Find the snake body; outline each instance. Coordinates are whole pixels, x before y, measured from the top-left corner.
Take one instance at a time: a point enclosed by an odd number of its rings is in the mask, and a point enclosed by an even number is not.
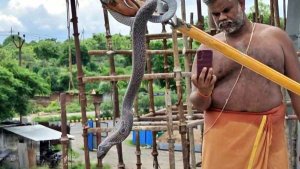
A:
[[[124,19],[122,21],[127,19],[131,22],[130,26],[132,26],[133,52],[132,54],[133,58],[133,70],[131,78],[123,101],[121,118],[114,129],[112,133],[100,143],[98,147],[97,156],[99,159],[103,159],[109,150],[112,146],[120,143],[126,139],[130,133],[133,125],[133,116],[132,107],[134,99],[137,93],[144,74],[145,65],[145,61],[144,56],[146,52],[145,45],[145,38],[147,23],[148,20],[151,20],[155,22],[163,22],[169,20],[174,14],[176,10],[168,10],[167,14],[160,16],[152,16],[155,10],[157,5],[157,0],[149,0],[140,8],[135,17],[118,16]],[[176,0],[164,0],[167,2],[175,2],[175,9],[176,7]],[[171,6],[168,7],[171,9]],[[174,5],[174,3],[170,4]]]

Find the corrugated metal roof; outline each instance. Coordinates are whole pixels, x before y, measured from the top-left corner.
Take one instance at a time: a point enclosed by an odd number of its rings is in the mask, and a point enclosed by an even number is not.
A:
[[[61,137],[61,132],[60,132],[44,126],[42,125],[37,124],[37,125],[22,126],[12,127],[5,127],[4,129],[29,139],[34,141],[38,141],[55,140],[59,140]],[[67,135],[69,139],[73,139],[75,137],[71,135]]]

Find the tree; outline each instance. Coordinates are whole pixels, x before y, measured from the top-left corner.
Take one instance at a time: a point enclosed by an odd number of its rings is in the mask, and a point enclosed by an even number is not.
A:
[[[5,60],[0,63],[0,103],[1,101],[0,108],[0,120],[2,120],[13,117],[14,114],[16,113],[20,115],[25,115],[30,112],[29,105],[30,105],[29,101],[34,95],[39,94],[45,94],[49,93],[49,86],[41,77],[25,68],[19,66],[14,62]]]
[[[259,15],[262,15],[263,17],[263,23],[266,24],[270,24],[270,5],[266,4],[261,0],[258,1],[259,11]],[[253,6],[251,7],[250,8],[250,13],[248,14],[248,18],[251,20],[253,20],[253,14],[255,11],[255,7]]]
[[[59,45],[59,43],[55,42],[57,41],[52,39],[48,39],[46,40],[42,40],[34,46],[33,52],[34,51],[37,57],[37,58],[42,59],[49,60],[51,58],[55,58],[55,59],[59,58],[60,54]]]

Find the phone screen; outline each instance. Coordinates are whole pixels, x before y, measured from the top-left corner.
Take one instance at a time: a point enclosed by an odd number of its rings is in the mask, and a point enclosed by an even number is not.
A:
[[[197,51],[197,76],[198,78],[203,68],[206,67],[207,69],[207,73],[206,71],[205,78],[206,78],[208,71],[208,69],[212,67],[212,60],[213,54],[212,50],[201,50]]]

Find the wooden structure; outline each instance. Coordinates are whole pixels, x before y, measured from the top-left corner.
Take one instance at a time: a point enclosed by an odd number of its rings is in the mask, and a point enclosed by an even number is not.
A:
[[[194,148],[194,128],[203,124],[203,113],[193,110],[190,101],[181,99],[185,93],[188,99],[191,92],[191,85],[190,74],[193,57],[196,51],[192,49],[192,45],[193,39],[185,36],[175,30],[171,32],[166,32],[165,25],[162,25],[162,32],[158,34],[150,34],[146,35],[146,44],[147,49],[146,56],[146,73],[143,79],[148,81],[149,105],[149,113],[145,115],[140,115],[138,111],[137,97],[134,105],[135,115],[133,130],[136,130],[136,154],[137,160],[136,165],[137,169],[142,168],[141,157],[141,152],[139,138],[139,130],[152,130],[153,142],[152,152],[154,164],[153,167],[157,169],[159,168],[158,154],[156,142],[156,136],[158,131],[167,131],[168,135],[169,151],[169,169],[175,169],[174,144],[174,130],[178,130],[181,136],[182,152],[182,159],[184,169],[196,169],[196,164]],[[104,23],[106,31],[107,50],[97,50],[89,51],[89,55],[95,55],[103,57],[108,57],[110,65],[110,76],[86,77],[83,74],[80,59],[77,19],[75,5],[75,0],[71,0],[72,18],[76,51],[76,56],[78,73],[80,98],[81,103],[82,121],[83,126],[86,126],[86,98],[84,90],[85,83],[104,81],[110,81],[112,85],[112,91],[114,114],[114,120],[120,116],[117,82],[123,80],[129,80],[130,75],[116,75],[114,56],[119,53],[126,57],[131,56],[132,50],[114,50],[112,44],[108,14],[107,10],[103,8]],[[165,108],[160,110],[155,109],[153,86],[153,80],[164,79],[166,83],[165,89]],[[83,134],[85,154],[85,168],[90,169],[90,163],[86,137],[88,132],[95,132],[108,131],[111,129],[99,128],[89,129],[83,127]],[[270,25],[280,26],[278,6],[278,0],[271,0],[270,11],[271,10]],[[153,73],[152,66],[151,57],[155,54],[163,55],[164,72],[157,72]],[[204,26],[204,21],[201,9],[201,0],[195,0],[197,4],[197,13],[198,17],[195,25],[202,30]],[[172,106],[170,92],[170,79],[174,79],[176,83],[176,87],[178,102]],[[149,50],[149,44],[151,40],[161,40],[164,49],[158,50]],[[117,168],[122,169],[126,168],[123,160],[122,145],[117,145],[119,163]],[[255,11],[253,15],[253,21],[258,22],[262,22],[263,18],[259,13],[258,1],[254,0],[255,7]],[[186,21],[186,11],[185,0],[181,0],[179,4],[181,8],[181,19]],[[217,30],[209,15],[209,22],[210,34],[215,34]],[[172,56],[174,63],[174,71],[170,73],[168,69],[169,64],[167,59]],[[178,49],[178,38],[182,38],[183,42],[183,49]],[[167,39],[172,39],[173,45],[172,49],[167,48]],[[184,68],[181,67],[179,61],[180,54],[184,59]],[[194,26],[193,20],[194,16],[192,12],[188,22]],[[186,89],[184,93],[181,83],[183,79],[186,84]],[[95,110],[99,111],[98,107],[100,103],[95,102]],[[98,164],[99,168],[102,168],[102,163],[99,159]],[[102,140],[99,136],[98,143]],[[286,19],[283,20],[285,25]],[[96,117],[99,121],[101,119]]]

